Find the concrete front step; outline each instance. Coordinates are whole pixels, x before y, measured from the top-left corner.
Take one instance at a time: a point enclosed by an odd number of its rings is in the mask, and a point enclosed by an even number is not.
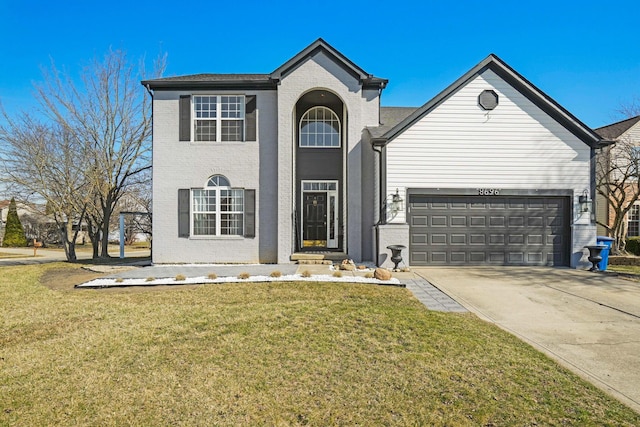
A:
[[[349,259],[349,255],[343,252],[297,252],[299,253],[294,253],[290,256],[290,260],[302,263],[301,261],[341,261],[345,259]]]

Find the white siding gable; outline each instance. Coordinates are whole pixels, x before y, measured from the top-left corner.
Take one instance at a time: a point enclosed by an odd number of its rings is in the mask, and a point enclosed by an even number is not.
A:
[[[638,122],[621,135],[619,139],[632,141],[640,143],[640,122]]]
[[[509,189],[573,189],[577,195],[590,187],[590,147],[571,133],[491,70],[487,70],[468,83],[387,144],[387,192],[392,195],[398,188],[403,199],[405,188],[474,188]],[[487,89],[495,91],[499,96],[499,104],[494,110],[485,111],[478,104],[478,94]],[[402,211],[392,222],[405,222],[405,217]]]

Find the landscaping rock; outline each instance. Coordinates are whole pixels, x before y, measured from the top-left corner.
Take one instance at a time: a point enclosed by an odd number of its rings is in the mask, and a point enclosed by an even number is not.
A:
[[[390,280],[392,276],[391,272],[385,269],[381,268],[376,268],[374,272],[374,277],[379,280],[383,281]]]
[[[343,270],[347,271],[351,271],[355,270],[356,267],[354,261],[349,259],[344,259],[346,260],[343,260],[340,266],[340,269]]]

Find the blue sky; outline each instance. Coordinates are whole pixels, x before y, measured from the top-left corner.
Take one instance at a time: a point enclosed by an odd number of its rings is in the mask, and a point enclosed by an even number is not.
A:
[[[640,98],[640,1],[478,1],[436,2],[432,1],[360,2],[327,0],[302,2],[142,1],[40,1],[0,0],[0,102],[10,114],[35,108],[31,84],[42,79],[41,68],[54,60],[57,66],[76,71],[93,57],[103,55],[110,47],[124,49],[133,59],[143,55],[152,58],[162,51],[168,54],[167,75],[203,73],[269,73],[320,36],[369,73],[389,79],[389,86],[383,93],[382,103],[386,106],[419,106],[426,102],[490,53],[496,54],[589,126],[600,127],[622,118],[617,111],[621,105]]]

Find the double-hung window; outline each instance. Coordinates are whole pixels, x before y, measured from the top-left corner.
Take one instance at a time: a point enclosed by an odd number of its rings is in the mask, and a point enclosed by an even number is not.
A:
[[[231,188],[228,180],[224,176],[216,175],[209,179],[205,188],[199,189],[192,189],[192,235],[199,236],[243,235],[244,229],[244,190]]]
[[[631,208],[628,214],[628,220],[627,237],[633,237],[640,236],[640,204],[636,203]]]
[[[195,141],[243,141],[245,130],[245,97],[240,95],[194,95],[193,100],[194,117],[193,124]]]

